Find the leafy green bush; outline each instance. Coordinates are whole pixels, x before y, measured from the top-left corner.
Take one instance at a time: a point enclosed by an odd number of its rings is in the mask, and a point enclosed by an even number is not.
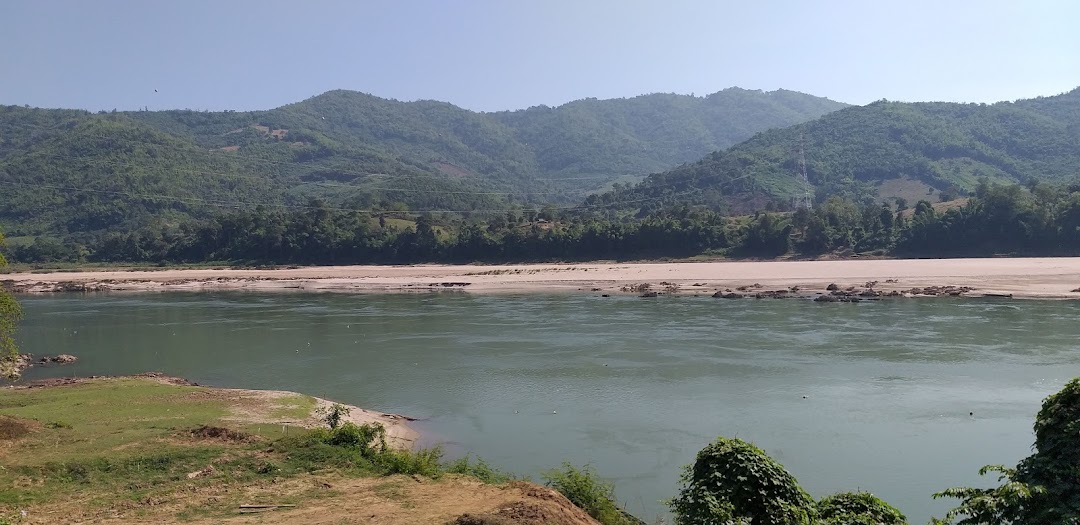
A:
[[[934,495],[935,498],[950,497],[960,499],[962,504],[949,512],[941,523],[957,523],[963,525],[993,525],[1005,523],[1058,524],[1080,524],[1080,378],[1075,378],[1064,386],[1062,390],[1046,399],[1036,418],[1034,453],[1020,462],[1015,470],[998,465],[985,466],[979,473],[999,472],[1000,486],[987,489],[961,487],[948,489]]]
[[[816,505],[818,517],[822,525],[907,525],[906,517],[897,509],[872,494],[863,492],[849,492],[832,495],[822,499]]]
[[[686,469],[681,479],[683,486],[678,495],[669,503],[678,525],[706,525],[750,522],[756,525],[809,525],[814,519],[815,503],[799,485],[794,477],[759,448],[745,441],[720,437],[698,453],[695,463]]]
[[[1018,480],[1016,470],[999,465],[988,465],[979,470],[980,475],[985,475],[989,472],[999,472],[998,482],[1004,482],[1000,486],[986,489],[963,487],[951,488],[932,495],[935,499],[947,497],[960,499],[962,504],[948,512],[943,520],[934,519],[932,523],[936,525],[950,524],[955,522],[961,525],[990,525],[1020,523],[1028,523],[1023,517],[1034,495],[1044,492],[1042,487],[1033,487]]]
[[[320,409],[323,421],[326,423],[331,430],[337,429],[343,419],[349,415],[350,409],[342,404],[335,403],[328,408]]]
[[[458,474],[470,476],[478,479],[485,483],[492,484],[497,484],[506,482],[512,479],[511,475],[489,466],[483,459],[478,458],[474,464],[468,455],[464,457],[445,466],[445,472],[453,474]]]
[[[419,475],[433,478],[437,478],[444,472],[441,462],[443,451],[438,447],[427,449],[421,449],[416,451],[402,450],[386,450],[379,453],[374,457],[374,462],[384,475],[398,474],[413,475]]]
[[[579,469],[568,463],[564,463],[562,469],[555,469],[545,472],[543,476],[548,486],[558,491],[576,506],[584,510],[603,525],[631,525],[637,522],[630,519],[614,502],[613,484],[600,478],[591,466],[587,465]]]
[[[385,428],[380,424],[370,424],[358,425],[348,422],[332,429],[326,439],[327,443],[334,446],[357,449],[363,457],[371,458],[378,454],[388,451]]]
[[[274,443],[275,450],[286,453],[292,467],[300,470],[313,471],[329,467],[355,470],[383,475],[401,474],[437,477],[445,471],[441,462],[443,451],[438,447],[413,451],[390,448],[387,443],[385,428],[379,423],[359,425],[347,422],[333,429],[314,429],[300,436],[281,438]]]

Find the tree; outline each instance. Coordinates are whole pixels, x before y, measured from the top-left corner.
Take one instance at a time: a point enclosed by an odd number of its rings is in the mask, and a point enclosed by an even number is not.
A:
[[[1053,524],[1080,524],[1080,377],[1071,381],[1059,392],[1047,398],[1036,418],[1034,428],[1036,437],[1033,454],[1020,462],[1016,469],[1009,469],[999,465],[986,466],[979,473],[999,472],[1000,486],[988,489],[962,487],[948,489],[934,495],[935,499],[947,497],[961,499],[961,504],[936,523],[968,525]]]
[[[17,323],[22,317],[21,306],[8,291],[0,289],[0,373],[12,380],[19,377],[19,371],[17,367],[18,351],[17,345],[14,337],[17,330]],[[0,267],[6,266],[7,262],[2,253],[0,253]],[[4,236],[0,232],[0,248],[4,245]]]
[[[1042,492],[1042,487],[1032,487],[1016,479],[1016,470],[999,465],[988,465],[979,470],[980,476],[992,472],[999,472],[999,482],[1005,481],[1000,486],[987,489],[964,487],[951,488],[933,495],[935,499],[947,497],[961,499],[961,505],[949,511],[943,520],[934,520],[931,524],[940,525],[956,523],[960,525],[1002,525],[1027,523],[1022,516],[1033,495]]]
[[[337,403],[335,403],[328,407],[325,407],[319,410],[322,419],[332,431],[338,428],[343,420],[347,418],[351,411],[348,407]]]
[[[1028,523],[1080,523],[1080,377],[1071,381],[1060,391],[1045,400],[1034,425],[1035,437],[1035,453],[1019,463],[1016,476],[1018,480],[1032,486],[1044,487],[1046,491],[1041,491],[1033,495],[1028,514]]]

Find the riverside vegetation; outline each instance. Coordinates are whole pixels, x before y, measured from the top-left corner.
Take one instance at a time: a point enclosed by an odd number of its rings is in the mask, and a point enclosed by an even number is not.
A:
[[[19,377],[19,369],[18,362],[19,356],[15,336],[17,332],[17,324],[22,316],[22,311],[20,306],[13,296],[6,290],[0,288],[0,377],[14,379]],[[0,252],[0,269],[7,265],[6,257]],[[0,231],[0,247],[4,246],[4,235]]]
[[[387,446],[385,429],[379,424],[358,425],[339,421],[346,413],[340,405],[322,414],[327,428],[294,429],[286,435],[279,424],[251,422],[243,425],[229,419],[231,395],[216,395],[199,387],[142,378],[96,379],[45,388],[6,389],[0,397],[0,429],[5,467],[0,473],[0,522],[18,523],[21,510],[73,512],[72,503],[85,515],[126,515],[178,520],[226,518],[268,483],[277,486],[277,505],[319,504],[335,478],[411,475],[433,480],[465,476],[491,484],[506,484],[513,478],[469,457],[445,463],[439,448],[408,451]],[[669,503],[677,524],[870,525],[907,523],[900,511],[868,493],[841,493],[814,501],[784,468],[751,443],[735,439],[719,438],[699,452],[694,463],[686,468],[678,494]],[[1075,473],[1080,466],[1076,429],[1080,424],[1080,381],[1079,377],[1045,400],[1036,420],[1034,453],[1013,469],[993,465],[983,470],[1001,472],[1002,486],[988,489],[952,488],[934,496],[960,499],[960,506],[932,524],[985,525],[1072,523],[1080,516],[1080,490]],[[591,469],[567,465],[546,474],[547,483],[604,525],[628,525],[642,522],[617,508],[612,487]],[[310,398],[297,395],[265,408],[278,417],[302,417],[315,407]],[[317,474],[316,489],[290,490],[289,480]],[[507,523],[472,519],[456,523]]]
[[[133,232],[106,234],[97,245],[65,244],[40,237],[30,244],[15,244],[8,251],[16,261],[44,264],[98,262],[117,262],[177,264],[223,261],[256,264],[346,264],[441,262],[517,262],[712,256],[772,258],[791,255],[809,257],[832,254],[922,257],[989,256],[1005,254],[1069,256],[1080,255],[1080,185],[992,185],[983,180],[967,198],[937,204],[922,200],[910,208],[904,200],[889,204],[832,197],[814,209],[731,217],[699,207],[683,205],[637,217],[545,211],[523,214],[512,212],[483,220],[424,215],[416,217],[334,210],[317,203],[303,211],[267,209],[229,212],[211,219],[171,222],[159,221]]]

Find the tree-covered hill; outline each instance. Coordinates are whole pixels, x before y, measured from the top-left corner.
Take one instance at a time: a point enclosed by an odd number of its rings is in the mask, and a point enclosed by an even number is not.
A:
[[[334,181],[333,163],[305,163],[305,154],[319,155],[320,146],[294,146],[273,144],[278,140],[259,138],[260,130],[243,131],[235,140],[246,142],[255,155],[233,155],[231,151],[211,150],[186,135],[169,133],[126,114],[93,115],[79,112],[7,108],[0,108],[3,141],[0,160],[0,222],[10,237],[99,233],[134,229],[155,220],[174,221],[214,214],[222,208],[303,207],[315,200],[328,201],[342,208],[401,207],[428,207],[438,209],[469,209],[489,207],[503,201],[496,196],[476,193],[487,187],[475,181],[455,181],[412,168],[376,152],[341,148],[334,161],[344,166],[363,165],[380,173],[367,175],[364,186]],[[32,128],[9,124],[27,114],[44,125]],[[394,191],[368,189],[390,186]]]
[[[655,172],[697,159],[711,152],[731,146],[763,130],[786,127],[845,107],[833,101],[784,90],[764,92],[730,88],[704,97],[667,94],[646,95],[627,99],[600,100],[589,99],[572,102],[556,108],[535,107],[522,111],[497,113],[493,115],[514,130],[515,136],[535,152],[540,169],[554,177],[571,179],[584,176],[596,176],[606,182],[621,176]]]
[[[502,209],[552,202],[576,203],[586,192],[685,162],[769,128],[796,124],[845,106],[839,102],[788,91],[766,92],[731,89],[706,97],[647,95],[631,99],[578,101],[559,107],[481,114],[436,101],[401,102],[350,91],[333,91],[273,110],[249,112],[151,111],[96,113],[0,106],[0,224],[12,237],[126,230],[152,221],[206,216],[220,205],[305,207],[315,199],[329,206],[352,209],[469,210]]]
[[[971,192],[982,179],[992,183],[1068,182],[1080,178],[1080,89],[1058,96],[993,104],[875,102],[866,106],[848,108],[796,126],[759,133],[747,141],[666,172],[652,175],[639,184],[589,198],[588,204],[627,202],[626,208],[637,210],[639,201],[655,208],[670,203],[698,203],[743,210],[766,205],[783,206],[803,190],[796,177],[800,151],[804,154],[809,182],[819,202],[829,195],[846,195],[860,200],[915,196],[934,199]]]

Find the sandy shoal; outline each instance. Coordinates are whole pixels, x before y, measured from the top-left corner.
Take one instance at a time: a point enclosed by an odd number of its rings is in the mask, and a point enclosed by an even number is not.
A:
[[[228,289],[264,291],[281,290],[371,292],[427,292],[435,290],[464,290],[470,292],[539,292],[544,291],[621,293],[624,287],[648,282],[655,291],[671,287],[662,283],[678,285],[680,294],[697,295],[754,284],[770,290],[797,286],[805,292],[820,291],[832,282],[846,288],[876,281],[875,289],[886,292],[933,286],[966,286],[976,290],[971,295],[1010,294],[1018,298],[1080,298],[1080,258],[988,258],[980,259],[909,259],[814,261],[631,263],[605,263],[498,265],[327,266],[280,269],[166,269],[158,271],[88,271],[47,273],[12,273],[0,277],[19,292],[63,291],[65,284],[92,290],[121,291],[155,291]]]

